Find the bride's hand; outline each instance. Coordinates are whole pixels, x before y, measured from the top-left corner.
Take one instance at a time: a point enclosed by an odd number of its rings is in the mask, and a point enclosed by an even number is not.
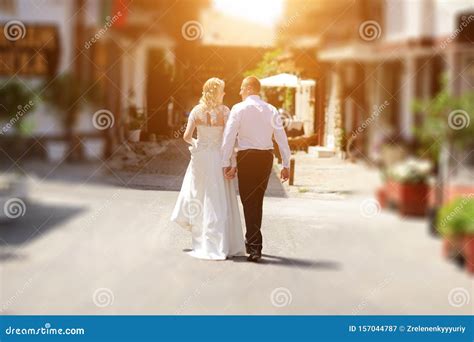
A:
[[[224,168],[223,169],[225,178],[230,180],[234,178],[236,174],[237,170],[237,168],[235,167],[226,167]]]

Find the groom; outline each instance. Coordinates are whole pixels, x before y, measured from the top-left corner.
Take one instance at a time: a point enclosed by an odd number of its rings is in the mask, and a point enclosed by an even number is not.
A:
[[[233,106],[225,129],[222,147],[222,165],[225,177],[229,179],[234,178],[238,168],[238,183],[240,196],[244,211],[246,230],[246,250],[249,255],[248,260],[256,263],[261,257],[262,245],[262,238],[261,229],[263,200],[271,172],[274,158],[272,136],[274,136],[282,155],[283,165],[281,172],[281,178],[284,183],[289,177],[290,151],[286,135],[276,108],[262,100],[259,96],[261,86],[259,80],[251,75],[243,80],[240,90],[240,94],[243,101]],[[237,138],[237,167],[232,167],[230,162],[236,140]]]

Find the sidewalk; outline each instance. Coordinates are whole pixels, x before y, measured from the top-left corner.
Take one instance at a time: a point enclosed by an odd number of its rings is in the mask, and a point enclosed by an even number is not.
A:
[[[380,183],[380,178],[378,170],[370,168],[362,163],[356,164],[341,160],[337,157],[327,158],[318,158],[314,155],[300,151],[293,155],[295,162],[295,171],[294,186],[285,186],[290,196],[308,198],[333,199],[342,199],[352,194],[359,194],[372,195],[377,187]]]

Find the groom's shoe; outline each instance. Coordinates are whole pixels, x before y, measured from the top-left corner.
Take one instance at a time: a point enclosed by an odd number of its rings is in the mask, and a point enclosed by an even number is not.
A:
[[[257,252],[256,251],[255,247],[251,245],[251,244],[246,241],[245,242],[246,253],[248,254],[252,254]]]
[[[258,245],[252,245],[246,241],[245,240],[245,245],[246,253],[249,254],[257,254],[261,256],[261,251],[262,247]]]
[[[255,252],[251,253],[248,257],[247,260],[251,262],[258,262],[261,258],[261,253],[256,253]]]
[[[245,244],[246,252],[247,254],[251,254],[252,252],[252,251],[249,245],[247,243]]]

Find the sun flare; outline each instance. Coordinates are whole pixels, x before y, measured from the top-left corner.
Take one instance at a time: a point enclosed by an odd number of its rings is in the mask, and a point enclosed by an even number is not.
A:
[[[213,3],[215,9],[230,15],[250,20],[265,26],[275,26],[281,17],[283,10],[283,0],[214,0]]]

